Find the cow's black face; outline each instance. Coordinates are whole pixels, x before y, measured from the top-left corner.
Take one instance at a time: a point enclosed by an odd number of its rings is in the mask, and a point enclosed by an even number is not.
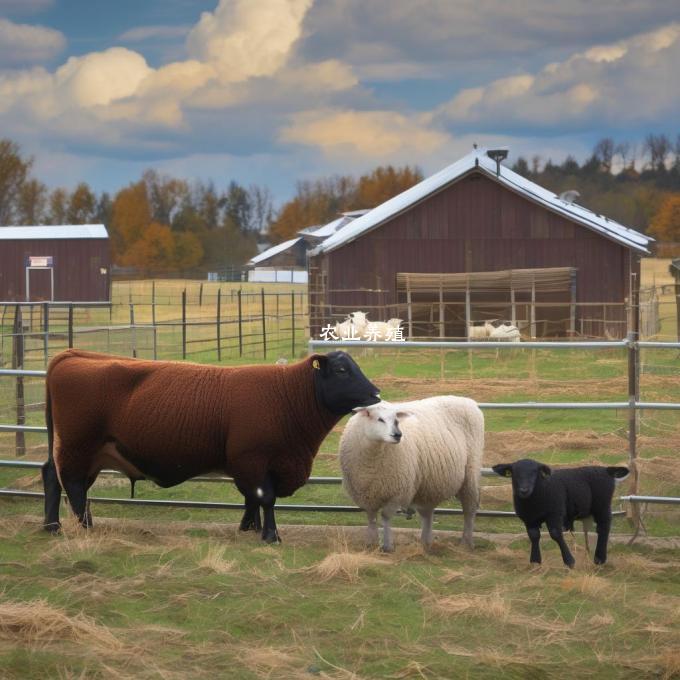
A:
[[[551,471],[550,467],[531,459],[523,459],[511,464],[501,464],[493,466],[493,471],[500,475],[512,478],[513,494],[518,497],[524,499],[530,497],[533,493],[538,479],[550,477]]]
[[[313,355],[312,361],[315,368],[314,372],[316,393],[322,405],[334,415],[344,415],[350,413],[355,407],[372,405],[380,402],[379,389],[368,380],[354,360],[346,353],[342,351],[337,351],[324,355]]]

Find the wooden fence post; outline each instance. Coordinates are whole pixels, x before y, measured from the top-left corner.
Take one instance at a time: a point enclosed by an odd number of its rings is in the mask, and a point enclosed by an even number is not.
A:
[[[221,295],[221,288],[218,288],[217,298],[216,321],[217,352],[218,361],[221,361]]]
[[[73,348],[74,341],[73,320],[73,305],[69,303],[68,310],[68,347],[69,349]]]
[[[43,340],[44,362],[46,367],[48,362],[49,356],[49,312],[50,308],[48,302],[43,302]]]
[[[182,301],[182,358],[186,360],[186,347],[187,343],[186,330],[186,288],[182,292],[181,303]]]
[[[262,327],[263,351],[263,356],[266,360],[267,355],[266,332],[265,302],[265,293],[264,288],[261,288],[261,305]]]
[[[242,357],[243,353],[243,346],[242,323],[242,291],[240,288],[237,292],[238,316],[238,328],[239,350],[239,357]]]
[[[293,290],[291,293],[291,353],[291,357],[294,358],[295,356],[295,293]]]
[[[202,307],[203,295],[203,282],[201,282],[199,289],[199,307]]]
[[[134,304],[129,304],[130,312],[130,331],[131,353],[132,357],[135,358],[137,357],[136,339],[136,332],[134,310]]]
[[[24,341],[22,315],[20,305],[16,305],[15,310],[15,315],[13,327],[13,334],[12,369],[24,369]],[[23,376],[16,376],[16,419],[17,425],[25,425],[25,410],[24,387],[24,380]],[[25,432],[15,432],[15,454],[17,457],[25,455]]]
[[[155,361],[158,357],[157,356],[157,337],[156,314],[156,304],[155,283],[155,279],[152,283],[152,298],[151,311],[153,339],[153,357]]]
[[[628,397],[629,401],[628,422],[629,464],[631,475],[629,490],[630,495],[639,495],[639,474],[637,444],[638,414],[634,404],[639,400],[639,349],[636,344],[639,339],[639,286],[636,275],[633,273],[631,277],[631,289],[630,293],[631,307],[631,325],[628,335]],[[637,534],[641,526],[641,518],[640,505],[636,503],[630,503],[631,517]]]

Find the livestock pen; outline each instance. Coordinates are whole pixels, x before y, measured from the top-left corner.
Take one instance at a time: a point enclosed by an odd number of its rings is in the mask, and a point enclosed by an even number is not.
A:
[[[265,548],[253,534],[238,535],[239,509],[105,505],[94,506],[95,529],[86,535],[68,522],[62,537],[50,538],[40,530],[40,503],[33,498],[1,499],[0,533],[3,553],[0,569],[0,661],[7,676],[194,677],[285,678],[314,676],[340,678],[387,677],[559,677],[565,668],[582,677],[672,677],[680,671],[678,612],[678,510],[657,505],[644,516],[647,532],[632,546],[625,545],[633,532],[626,516],[616,517],[609,565],[600,570],[591,565],[579,539],[575,540],[576,570],[564,571],[557,551],[544,539],[545,565],[535,570],[527,566],[526,539],[519,521],[503,515],[479,518],[473,555],[455,545],[463,523],[456,513],[437,516],[434,553],[425,555],[417,544],[416,520],[400,517],[394,556],[362,551],[364,516],[356,511],[279,510],[283,545]],[[629,454],[628,344],[619,342],[598,348],[534,345],[409,348],[409,343],[348,348],[390,401],[451,392],[470,396],[485,405],[487,436],[484,465],[531,456],[553,465],[590,463],[625,464]],[[636,409],[636,443],[642,495],[680,496],[677,460],[680,426],[677,410]],[[640,347],[639,403],[680,402],[674,348]],[[200,481],[163,491],[147,481],[137,484],[137,497],[149,500],[240,504],[241,498],[231,485]],[[279,505],[350,506],[337,484],[310,484]],[[484,477],[482,510],[511,513],[510,487],[502,478]],[[342,423],[328,436],[315,462],[313,477],[338,477],[337,445]],[[0,468],[0,486],[39,494],[41,484],[33,468]],[[42,428],[42,376],[24,377],[27,426]],[[102,474],[92,495],[109,500],[130,496],[127,479]],[[0,378],[0,423],[14,422],[14,377]],[[25,454],[18,463],[44,460],[45,435],[26,431]],[[1,458],[13,459],[15,432],[0,433]],[[527,408],[532,402],[573,402],[575,408]],[[598,410],[579,407],[595,401],[611,405]],[[617,512],[628,507],[616,500]]]

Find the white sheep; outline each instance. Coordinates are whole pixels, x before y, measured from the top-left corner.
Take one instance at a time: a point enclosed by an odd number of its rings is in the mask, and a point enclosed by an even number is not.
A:
[[[366,313],[361,311],[357,311],[349,314],[345,320],[335,325],[334,333],[340,339],[352,338],[353,339],[361,339],[364,334],[368,321]]]
[[[399,329],[403,320],[396,318],[392,318],[385,322],[372,322],[367,320],[367,324],[362,338],[373,341],[385,341],[394,339],[395,332]]]
[[[521,337],[519,329],[515,326],[508,324],[502,324],[492,330],[489,336],[489,340],[496,341],[519,342],[521,341]]]
[[[348,422],[341,437],[339,451],[344,487],[356,504],[368,513],[367,541],[370,546],[378,543],[377,515],[380,511],[383,522],[383,551],[393,551],[391,519],[398,510],[415,508],[421,516],[422,524],[421,540],[426,550],[431,546],[434,507],[456,495],[462,503],[464,518],[463,542],[471,548],[475,516],[479,501],[479,484],[484,443],[484,417],[474,400],[455,396],[439,396],[421,400],[391,404],[383,401],[373,406],[355,409],[356,413]]]
[[[468,338],[471,340],[486,340],[491,334],[494,329],[494,327],[490,322],[486,321],[483,325],[479,326],[475,325],[468,325]]]

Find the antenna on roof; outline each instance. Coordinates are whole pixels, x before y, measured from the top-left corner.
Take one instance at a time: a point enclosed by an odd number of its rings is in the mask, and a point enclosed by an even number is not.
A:
[[[500,167],[501,161],[507,158],[509,151],[507,147],[500,147],[502,148],[491,149],[487,150],[487,156],[496,162],[497,169],[496,173],[498,177],[500,174]]]
[[[568,190],[561,193],[558,198],[568,204],[570,204],[574,202],[576,198],[580,197],[579,191],[575,190]]]

